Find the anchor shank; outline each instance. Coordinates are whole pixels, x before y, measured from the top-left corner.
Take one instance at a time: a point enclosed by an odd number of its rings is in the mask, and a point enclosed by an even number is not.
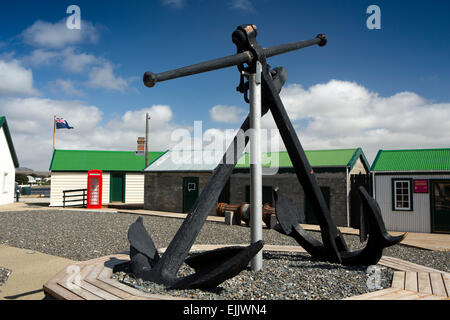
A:
[[[263,90],[266,90],[265,95],[272,100],[267,102],[285,145],[299,181],[302,185],[306,196],[311,202],[312,207],[320,223],[322,238],[326,247],[335,260],[341,261],[339,252],[347,248],[340,232],[332,221],[330,213],[320,188],[313,174],[312,169],[307,159],[306,155],[279,96],[276,92],[271,81],[271,77],[263,67],[262,79],[263,81]],[[336,243],[336,239],[340,239],[340,243]]]
[[[236,135],[233,141],[228,148],[223,158],[223,163],[219,164],[213,174],[197,199],[189,213],[160,260],[155,269],[167,278],[175,277],[178,271],[189,252],[209,213],[214,206],[224,186],[231,175],[239,156],[243,153],[249,137],[245,137],[243,144]],[[249,127],[249,117],[247,117],[240,128],[242,132],[246,132]]]

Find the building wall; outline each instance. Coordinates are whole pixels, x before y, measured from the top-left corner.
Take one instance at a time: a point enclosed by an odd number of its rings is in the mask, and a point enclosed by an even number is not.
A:
[[[350,175],[353,174],[366,174],[368,173],[361,160],[361,156],[355,163],[351,171],[350,170]]]
[[[125,203],[141,204],[144,203],[144,179],[145,177],[143,173],[133,173],[129,172],[131,173],[126,173],[125,181],[126,185],[125,198]]]
[[[159,211],[177,212],[179,213],[183,212],[183,177],[199,177],[199,196],[211,176],[211,172],[145,172],[145,184],[144,209]],[[210,215],[215,215],[216,206],[211,210]]]
[[[430,184],[428,185],[429,191],[428,193],[412,193],[413,205],[413,211],[392,211],[392,178],[406,178],[426,180],[433,179],[450,179],[450,175],[411,175],[407,174],[389,175],[385,175],[375,174],[375,197],[380,207],[387,230],[393,231],[414,232],[431,232],[430,194]]]
[[[347,226],[347,207],[346,184],[346,174],[343,170],[342,172],[318,172],[314,174],[320,187],[330,187],[330,213],[337,226]],[[263,176],[263,186],[278,186],[281,192],[288,198],[293,201],[298,209],[305,213],[305,197],[303,189],[297,179],[297,176],[293,173],[282,173],[275,175]],[[230,185],[230,202],[233,204],[239,204],[245,201],[245,186],[250,184],[250,174],[246,173],[236,173],[232,175]]]
[[[87,189],[87,172],[52,172],[51,175],[50,202],[50,206],[63,206],[63,190],[82,189]],[[103,178],[102,185],[102,204],[109,203],[110,177],[109,173],[103,172],[102,177]]]
[[[7,204],[14,202],[14,193],[15,173],[15,169],[13,160],[10,151],[9,147],[3,128],[0,128],[0,205]]]

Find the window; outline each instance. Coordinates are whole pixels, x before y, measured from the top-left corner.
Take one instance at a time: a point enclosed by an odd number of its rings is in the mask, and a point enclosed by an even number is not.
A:
[[[393,179],[393,210],[404,211],[412,211],[412,179]]]
[[[5,172],[3,176],[3,184],[2,189],[3,193],[8,193],[9,181],[9,176],[7,172]]]

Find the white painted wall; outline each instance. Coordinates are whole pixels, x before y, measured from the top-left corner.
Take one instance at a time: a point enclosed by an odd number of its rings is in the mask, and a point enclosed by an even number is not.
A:
[[[387,230],[392,231],[415,232],[431,232],[430,194],[431,191],[429,182],[428,189],[429,193],[413,193],[413,211],[392,211],[392,178],[408,178],[424,180],[435,179],[450,179],[450,175],[412,175],[408,174],[388,175],[379,175],[375,174],[375,197],[381,209],[383,219],[385,223]]]
[[[52,172],[51,175],[50,203],[50,206],[63,206],[63,190],[79,189],[83,189],[87,188],[87,172]],[[104,204],[109,203],[110,177],[110,174],[103,172],[102,191],[102,203]]]
[[[14,202],[14,195],[15,173],[15,169],[13,159],[11,155],[9,147],[3,128],[0,128],[0,205],[12,203]]]
[[[126,173],[125,181],[126,185],[125,196],[125,203],[142,204],[144,203],[144,177],[145,177],[143,173]]]
[[[63,190],[80,189],[87,188],[87,172],[51,172],[50,206],[63,206]],[[144,173],[126,173],[125,182],[126,186],[125,193],[125,203],[142,204],[144,203]],[[110,172],[103,172],[103,179],[102,204],[108,204],[110,201]]]

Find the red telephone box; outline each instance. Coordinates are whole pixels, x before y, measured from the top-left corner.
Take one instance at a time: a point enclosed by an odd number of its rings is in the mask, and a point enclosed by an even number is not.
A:
[[[102,170],[88,170],[87,201],[87,208],[102,208]]]

